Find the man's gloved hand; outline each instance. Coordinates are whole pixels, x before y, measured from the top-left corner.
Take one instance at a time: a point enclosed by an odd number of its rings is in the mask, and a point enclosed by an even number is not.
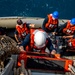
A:
[[[33,28],[35,27],[35,24],[30,24],[29,26]]]
[[[54,35],[58,34],[56,32],[52,32],[53,36]]]
[[[19,42],[17,43],[18,45],[22,43],[23,42]]]
[[[68,37],[66,36],[61,36],[65,39]]]
[[[52,50],[51,53],[53,55],[57,54],[56,53],[56,50]]]
[[[19,47],[20,51],[25,51],[23,47],[24,46],[21,46]]]

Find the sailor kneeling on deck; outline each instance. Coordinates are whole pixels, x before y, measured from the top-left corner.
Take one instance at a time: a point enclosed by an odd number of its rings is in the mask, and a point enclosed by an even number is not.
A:
[[[21,19],[18,19],[17,22],[16,29],[14,33],[15,38],[18,44],[22,43],[22,42],[29,32],[30,31],[29,27],[34,27],[34,24],[24,23],[23,22]]]
[[[54,11],[53,13],[47,15],[47,16],[44,20],[42,25],[42,29],[48,33],[52,33],[53,35],[57,34],[58,29],[58,25],[59,21],[58,22],[59,12],[58,11]]]
[[[48,48],[50,52],[50,54],[55,54],[56,53],[56,49],[54,48],[50,39],[51,38],[46,37],[48,36],[46,32],[41,29],[30,29],[30,34],[28,34],[22,43],[21,45],[20,43],[20,47],[19,47],[21,51],[24,51],[24,47],[26,51],[33,51],[34,52],[35,51],[43,53],[45,53],[45,49]]]
[[[72,20],[67,21],[67,23],[63,24],[65,25],[60,26],[60,28],[58,32],[59,32],[59,36],[61,32],[63,38],[67,41],[67,47],[71,49],[75,49],[75,18],[70,19]]]

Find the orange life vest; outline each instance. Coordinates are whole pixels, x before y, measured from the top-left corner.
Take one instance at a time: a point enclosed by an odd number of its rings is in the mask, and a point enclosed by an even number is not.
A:
[[[27,28],[26,23],[24,23],[22,28],[18,25],[16,25],[16,29],[18,32],[18,36],[22,38],[23,38],[29,33],[29,29]]]
[[[26,51],[28,51],[33,49],[40,50],[43,54],[45,52],[46,46],[48,42],[47,40],[45,46],[41,48],[37,48],[34,43],[34,38],[35,32],[34,34],[35,30],[35,29],[30,29],[30,43],[29,50]],[[36,29],[38,30],[43,31],[42,29]],[[39,38],[39,35],[38,36]],[[38,39],[38,41],[39,41],[39,40]],[[28,46],[27,47],[28,49]]]
[[[75,49],[75,39],[73,38],[72,38],[68,40],[68,45],[71,49]]]
[[[48,23],[46,23],[45,27],[50,30],[52,30],[56,28],[57,28],[58,24],[58,19],[53,20],[52,18],[52,14],[49,14],[48,17]]]
[[[66,28],[63,29],[63,33],[68,34],[66,35],[70,35],[74,34],[75,30],[75,26],[71,26],[70,21],[68,21],[67,24]]]

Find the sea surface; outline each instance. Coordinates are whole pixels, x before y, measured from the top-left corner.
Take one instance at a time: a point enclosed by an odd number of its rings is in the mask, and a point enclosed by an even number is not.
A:
[[[59,18],[64,19],[70,19],[74,17],[75,17],[75,0],[0,0],[0,17],[16,16],[22,16],[26,17],[24,16],[31,17],[46,17],[46,15],[52,13],[54,11],[58,11],[59,13]]]

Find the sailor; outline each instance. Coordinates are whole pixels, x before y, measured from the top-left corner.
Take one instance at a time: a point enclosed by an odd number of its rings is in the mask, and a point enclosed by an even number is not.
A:
[[[49,49],[51,54],[55,54],[56,52],[56,50],[53,46],[51,40],[47,37],[47,33],[41,29],[31,29],[30,32],[31,33],[27,35],[22,44],[20,44],[20,47],[19,47],[21,51],[24,51],[24,46],[26,48],[28,45],[29,47],[29,49],[27,48],[26,51],[31,51],[35,52],[35,51],[43,53],[45,52],[46,47]]]
[[[42,29],[48,33],[53,32],[54,36],[55,35],[58,29],[58,18],[59,14],[58,11],[54,11],[52,14],[48,14],[46,18],[44,20],[42,25]]]
[[[17,22],[16,29],[14,33],[15,38],[18,44],[20,44],[24,39],[29,32],[30,32],[29,27],[34,27],[34,24],[22,23],[24,22],[20,19],[18,19]]]
[[[75,18],[71,18],[73,19],[67,21],[65,24],[60,26],[58,31],[59,35],[74,35],[75,31]]]
[[[71,18],[73,19],[67,21],[67,23],[66,23],[62,26],[60,27],[59,32],[59,33],[62,32],[64,40],[65,39],[67,39],[68,45],[68,46],[74,48],[75,46],[75,18]],[[74,47],[72,47],[72,46],[73,46]]]

